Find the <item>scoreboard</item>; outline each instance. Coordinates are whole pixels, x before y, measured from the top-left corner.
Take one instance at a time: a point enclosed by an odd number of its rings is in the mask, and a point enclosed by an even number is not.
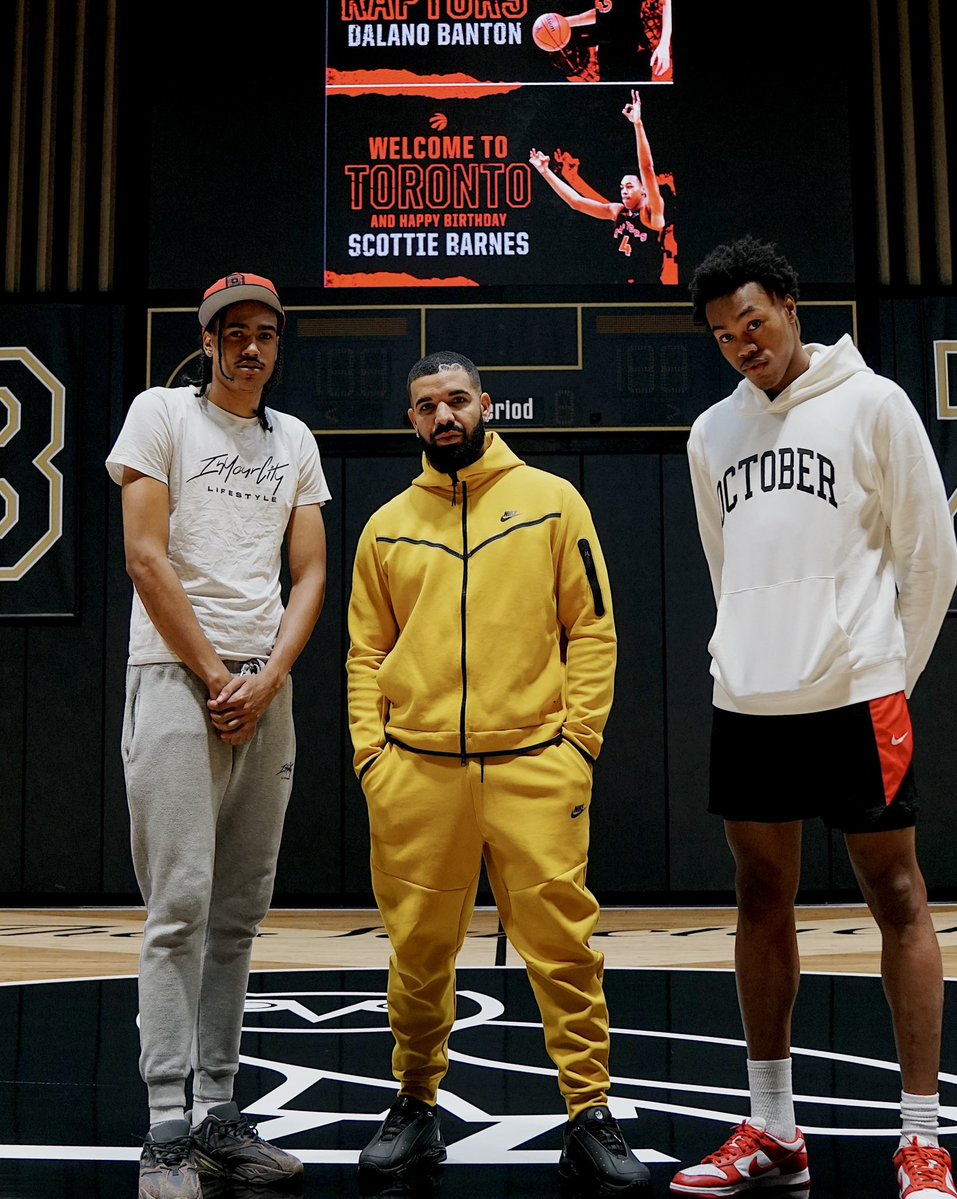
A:
[[[276,406],[303,419],[316,434],[409,430],[405,380],[412,364],[426,354],[446,349],[464,353],[476,363],[493,404],[492,416],[497,426],[569,431],[687,429],[698,413],[732,390],[739,376],[723,362],[707,329],[692,322],[689,303],[617,303],[495,304],[288,307],[284,339],[284,380]],[[147,385],[179,385],[195,370],[199,347],[195,309],[149,309]],[[807,340],[833,342],[845,333],[856,334],[856,305],[850,301],[801,301],[802,330]]]

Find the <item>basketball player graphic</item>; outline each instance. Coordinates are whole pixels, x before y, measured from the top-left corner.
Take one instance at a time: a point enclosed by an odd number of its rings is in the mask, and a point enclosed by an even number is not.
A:
[[[643,82],[671,82],[672,0],[597,0],[593,7],[572,14],[544,13],[535,22],[532,33],[534,44],[551,55],[556,67],[574,82],[624,81]]]
[[[634,283],[677,283],[676,271],[664,274],[666,234],[672,233],[673,218],[666,215],[664,198],[655,171],[650,144],[641,116],[640,95],[632,88],[630,101],[621,111],[635,129],[639,174],[625,174],[620,183],[621,203],[609,201],[584,182],[578,174],[579,160],[561,149],[555,151],[554,159],[562,167],[562,178],[551,169],[549,155],[532,147],[529,161],[560,197],[573,209],[595,218],[614,222],[613,242],[624,279]],[[675,246],[671,235],[667,240],[669,245]]]

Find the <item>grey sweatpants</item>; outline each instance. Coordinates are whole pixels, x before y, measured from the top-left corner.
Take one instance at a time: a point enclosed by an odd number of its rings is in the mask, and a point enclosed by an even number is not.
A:
[[[147,911],[139,974],[140,1070],[148,1089],[151,1109],[185,1108],[186,1078],[193,1068],[193,1098],[216,1102],[229,1101],[238,1064],[239,1045],[253,939],[270,905],[284,817],[292,783],[295,750],[291,679],[265,712],[252,741],[235,749],[216,738],[206,709],[207,688],[182,664],[129,666],[122,746],[130,813],[133,865]],[[226,663],[235,674],[241,664]]]

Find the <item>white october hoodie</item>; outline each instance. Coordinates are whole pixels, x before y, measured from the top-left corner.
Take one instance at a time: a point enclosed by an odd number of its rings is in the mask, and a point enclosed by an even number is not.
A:
[[[773,400],[744,378],[732,394],[700,415],[691,428],[688,450],[699,528],[717,603],[717,622],[709,644],[715,707],[752,714],[802,713],[835,708],[904,690],[909,696],[930,655],[957,583],[957,541],[938,464],[921,420],[906,393],[891,380],[873,373],[847,335],[833,346],[807,344],[811,366]]]

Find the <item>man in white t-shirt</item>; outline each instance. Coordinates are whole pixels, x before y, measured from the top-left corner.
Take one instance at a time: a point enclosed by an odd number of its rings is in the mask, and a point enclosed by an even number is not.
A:
[[[131,820],[133,862],[147,910],[139,978],[141,1072],[148,1089],[150,1126],[140,1162],[139,1199],[200,1199],[202,1178],[272,1185],[302,1178],[301,1162],[261,1138],[232,1101],[252,944],[270,904],[284,816],[292,784],[295,752],[290,671],[314,629],[325,593],[325,538],[321,507],[330,497],[313,434],[303,422],[265,406],[281,372],[284,313],[273,283],[258,275],[234,273],[207,289],[198,313],[202,334],[201,376],[194,386],[149,389],[135,397],[106,465],[112,479],[122,486],[126,565],[134,586],[122,748]],[[284,607],[280,589],[281,548],[285,540],[291,587]],[[187,1110],[186,1087],[191,1074],[191,1110]]]

